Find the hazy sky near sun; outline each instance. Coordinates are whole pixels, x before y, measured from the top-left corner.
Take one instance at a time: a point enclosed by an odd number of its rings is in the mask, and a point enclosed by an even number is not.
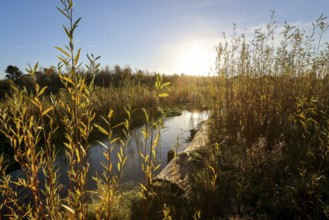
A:
[[[122,66],[128,65],[133,69],[149,70],[169,74],[175,73],[196,74],[208,74],[215,63],[216,55],[216,47],[222,38],[222,32],[226,32],[229,37],[232,32],[232,24],[236,23],[238,28],[252,30],[256,27],[263,26],[270,20],[270,10],[275,10],[275,19],[280,26],[286,21],[293,24],[308,27],[322,14],[329,17],[329,0],[76,0],[74,12],[76,18],[83,17],[76,33],[77,47],[82,47],[82,54],[92,53],[97,56],[101,56],[100,62],[104,68],[108,64],[111,68],[116,64]],[[61,6],[59,0],[0,0],[0,78],[4,78],[6,66],[15,65],[24,71],[28,64],[34,65],[37,61],[42,68],[57,65],[58,61],[56,57],[60,53],[53,47],[67,44],[67,40],[61,24],[67,24],[65,19],[54,6]],[[84,55],[82,61],[87,62]]]

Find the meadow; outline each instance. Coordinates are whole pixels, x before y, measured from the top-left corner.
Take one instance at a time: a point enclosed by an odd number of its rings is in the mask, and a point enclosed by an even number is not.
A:
[[[100,68],[99,57],[87,55],[90,63],[83,67],[79,60],[81,50],[75,47],[73,35],[81,19],[73,20],[73,2],[69,0],[60,0],[59,12],[66,18],[68,23],[64,28],[68,41],[66,46],[58,48],[60,65],[40,71],[37,64],[27,69],[29,76],[16,81],[1,80],[0,124],[2,156],[0,157],[1,187],[0,219],[228,219],[324,219],[329,218],[329,109],[329,43],[321,41],[329,27],[326,16],[322,15],[313,24],[313,29],[307,31],[285,23],[282,29],[278,29],[273,12],[265,30],[257,29],[250,39],[245,33],[238,34],[234,25],[233,35],[217,46],[216,76],[199,77],[180,75],[169,76],[141,71],[132,71],[130,67]],[[192,188],[192,194],[188,198],[176,193],[173,185],[166,190],[159,190],[153,181],[160,166],[156,160],[161,132],[162,119],[169,107],[178,107],[191,110],[210,109],[212,117],[207,121],[208,135],[207,153],[195,156],[199,168],[190,174],[195,178]],[[123,168],[127,162],[127,146],[133,127],[141,126],[144,141],[140,151],[141,167],[144,177],[137,187],[127,190],[121,180],[124,175]],[[94,192],[86,189],[89,165],[87,161],[87,151],[95,140],[104,147],[104,172],[93,177],[98,186]],[[69,190],[65,197],[60,197],[61,177],[55,164],[59,145],[64,147],[64,153],[70,168],[67,173],[69,180]],[[25,178],[13,179],[10,173],[13,162],[24,172]],[[26,203],[17,188],[24,188],[31,196],[31,202]],[[113,146],[119,146],[114,156]],[[45,178],[38,179],[41,171]]]

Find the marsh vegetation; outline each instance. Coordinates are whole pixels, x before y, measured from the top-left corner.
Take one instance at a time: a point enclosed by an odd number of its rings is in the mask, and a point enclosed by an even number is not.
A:
[[[0,82],[1,101],[0,106],[1,155],[0,160],[0,219],[218,219],[222,218],[301,219],[329,219],[329,74],[329,43],[322,40],[328,28],[327,18],[322,15],[313,24],[313,29],[308,31],[286,24],[278,30],[273,13],[265,29],[257,29],[250,39],[245,33],[238,34],[234,25],[232,36],[217,46],[216,76],[198,77],[179,75],[168,76],[140,71],[133,72],[129,67],[100,68],[99,58],[91,54],[87,56],[90,63],[83,68],[80,62],[81,49],[75,47],[74,33],[80,21],[73,19],[73,2],[69,0],[60,0],[59,12],[67,19],[68,25],[63,27],[69,43],[63,47],[57,47],[60,64],[56,67],[38,70],[38,64],[27,69],[28,75],[23,75],[15,68],[9,69],[13,74]],[[207,123],[209,134],[206,153],[192,155],[199,168],[189,175],[195,176],[192,188],[193,194],[187,199],[175,186],[169,185],[167,190],[158,191],[154,180],[161,166],[158,155],[161,150],[160,142],[165,112],[170,115],[168,107],[178,107],[191,110],[210,109],[211,115]],[[136,151],[140,162],[136,168],[142,174],[137,186],[129,187],[124,181],[128,172],[126,168],[129,161],[130,142],[134,136],[134,127],[139,127],[141,135]],[[96,174],[90,172],[90,162],[88,152],[96,142],[101,148],[102,158],[99,162],[102,169]],[[67,165],[67,179],[64,187],[57,157],[65,158]],[[10,171],[14,169],[13,164],[22,171],[24,177],[14,178]],[[86,186],[92,178],[96,187],[92,191]],[[30,197],[28,202],[21,192],[21,188]],[[65,194],[60,194],[63,187],[67,190]]]

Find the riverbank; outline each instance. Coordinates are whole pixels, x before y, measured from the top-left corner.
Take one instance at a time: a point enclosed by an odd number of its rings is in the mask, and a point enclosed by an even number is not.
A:
[[[15,161],[14,156],[14,151],[6,137],[0,133],[0,154],[4,155],[3,165],[7,167],[6,172],[7,174],[15,170],[20,169],[20,165]],[[187,109],[191,112],[193,109],[193,104],[190,104],[186,107],[178,105],[155,110],[155,118],[164,117],[165,119],[181,116],[183,111]],[[64,135],[65,131],[63,126],[60,126],[54,134],[52,141],[56,146],[56,150],[59,156],[64,154],[63,140],[65,139]],[[143,112],[141,109],[137,111],[134,111],[132,115],[133,119],[130,126],[131,131],[137,129],[145,124],[145,117]],[[107,137],[96,129],[94,129],[91,134],[89,139],[93,140],[92,145],[97,144],[99,140],[103,140]],[[117,124],[122,122],[126,116],[123,113],[119,112],[114,115],[116,116],[112,123]],[[122,125],[113,130],[116,136],[123,136]],[[99,120],[94,122],[97,124],[100,124],[105,127],[105,124]],[[39,141],[42,143],[42,139]]]
[[[207,155],[208,137],[208,128],[206,123],[203,123],[200,127],[192,141],[185,149],[183,152],[177,154],[174,159],[170,161],[168,165],[158,174],[155,180],[156,186],[158,183],[165,182],[174,185],[180,189],[184,195],[188,197],[192,193],[193,183],[193,178],[194,174],[197,170],[202,169],[196,162],[199,160],[206,160],[206,158],[202,158]]]
[[[204,121],[199,124],[195,135],[191,142],[187,144],[186,148],[177,154],[174,159],[172,159],[156,177],[151,185],[147,185],[147,192],[145,199],[142,199],[139,195],[141,190],[140,187],[128,184],[123,184],[122,187],[118,202],[120,206],[115,207],[115,211],[117,219],[142,219],[146,218],[157,219],[162,219],[163,213],[158,211],[163,208],[163,202],[165,201],[177,210],[171,211],[172,217],[180,217],[184,216],[189,217],[193,215],[193,210],[189,210],[187,206],[192,201],[194,196],[199,193],[194,190],[203,178],[200,175],[205,165],[200,166],[200,161],[206,161],[207,156],[208,130],[207,122]],[[95,199],[91,205],[90,217],[92,220],[94,213],[93,208],[97,209],[98,205],[98,199]],[[196,176],[202,178],[197,180]],[[185,210],[179,210],[180,207]]]

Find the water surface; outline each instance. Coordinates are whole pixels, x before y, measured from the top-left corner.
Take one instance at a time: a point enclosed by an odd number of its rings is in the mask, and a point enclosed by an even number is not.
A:
[[[186,147],[190,138],[190,129],[197,129],[198,124],[203,121],[208,119],[209,115],[209,111],[194,113],[187,111],[183,111],[182,115],[166,118],[164,119],[162,127],[160,131],[161,135],[158,150],[158,155],[157,160],[159,164],[161,164],[159,171],[165,167],[167,163],[167,152],[171,149],[177,149],[178,152],[184,150]],[[137,128],[131,131],[131,137],[126,150],[126,154],[128,158],[124,170],[124,174],[122,178],[123,182],[131,181],[136,183],[143,180],[143,174],[141,168],[141,159],[139,153],[144,148],[143,138],[141,132],[141,128]],[[96,182],[91,178],[94,176],[103,172],[103,168],[100,162],[107,163],[103,153],[107,149],[98,143],[90,147],[87,153],[88,162],[90,165],[87,184],[87,189],[96,189]],[[55,165],[59,168],[60,177],[59,181],[64,188],[63,192],[65,192],[69,182],[67,172],[69,169],[69,162],[65,156],[66,155],[58,155]],[[117,161],[116,151],[117,152],[120,146],[116,144],[112,153],[111,159],[114,165]],[[15,177],[22,177],[23,175],[21,170],[17,170],[10,173]],[[42,173],[40,173],[40,177],[42,178]]]

